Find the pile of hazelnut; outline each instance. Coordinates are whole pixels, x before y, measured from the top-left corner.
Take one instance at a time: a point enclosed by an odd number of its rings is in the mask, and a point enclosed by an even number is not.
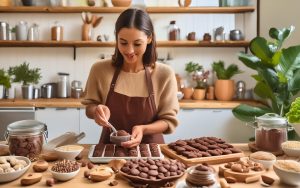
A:
[[[57,162],[52,166],[51,170],[55,172],[62,173],[68,173],[76,171],[80,168],[80,164],[76,161],[73,161],[64,159],[64,160]]]

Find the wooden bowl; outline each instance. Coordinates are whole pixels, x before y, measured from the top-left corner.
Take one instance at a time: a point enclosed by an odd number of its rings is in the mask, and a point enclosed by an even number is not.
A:
[[[131,0],[111,0],[111,1],[113,5],[113,6],[118,7],[127,7],[131,5]]]

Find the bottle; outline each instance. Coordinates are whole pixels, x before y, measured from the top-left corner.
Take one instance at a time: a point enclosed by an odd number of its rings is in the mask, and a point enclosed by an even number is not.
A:
[[[63,28],[62,26],[57,23],[59,22],[55,22],[55,24],[51,29],[51,40],[56,41],[62,41],[63,39]]]
[[[168,39],[171,40],[180,40],[180,30],[178,26],[176,25],[176,21],[172,20],[174,21],[170,21],[170,24],[168,30]]]

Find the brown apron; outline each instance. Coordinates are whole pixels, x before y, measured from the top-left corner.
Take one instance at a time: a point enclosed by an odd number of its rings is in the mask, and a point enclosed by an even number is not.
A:
[[[149,124],[157,120],[157,112],[154,98],[154,94],[152,82],[150,72],[148,68],[145,68],[145,73],[149,97],[129,97],[125,95],[115,92],[114,89],[118,76],[122,68],[117,68],[115,72],[112,80],[110,89],[107,96],[106,105],[110,110],[111,115],[109,121],[109,122],[114,125],[117,130],[124,130],[131,134],[133,126]],[[157,143],[161,144],[164,143],[163,134],[153,134],[151,135],[144,135],[141,143]],[[103,127],[101,137],[99,143],[110,143],[110,135],[111,131],[109,128]]]

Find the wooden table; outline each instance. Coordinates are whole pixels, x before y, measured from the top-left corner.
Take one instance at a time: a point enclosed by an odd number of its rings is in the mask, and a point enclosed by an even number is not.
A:
[[[88,169],[87,167],[82,167],[80,170],[79,174],[73,179],[69,181],[56,183],[53,187],[58,188],[85,188],[83,187],[94,188],[92,187],[99,188],[112,187],[112,186],[107,185],[116,178],[113,176],[107,180],[102,182],[92,182],[84,178],[84,171]],[[274,185],[273,183],[272,188],[287,188],[290,186],[283,184],[281,184],[278,177],[273,170],[273,168],[266,172],[266,176],[267,175],[274,178],[275,180]],[[247,184],[243,183],[238,183],[230,184],[231,188],[254,188],[264,187],[260,182],[256,182],[256,183]],[[45,183],[47,179],[52,177],[50,171],[45,171],[47,172],[43,172],[43,176],[41,181],[29,187],[43,187],[43,188],[47,187]],[[16,180],[8,183],[6,183],[0,184],[0,187],[21,187],[20,182],[20,178]],[[251,153],[249,152],[247,144],[233,144],[234,146],[239,148],[243,150],[246,156],[247,156]],[[118,178],[116,179],[119,183],[118,185],[113,187],[118,187],[124,188],[131,187],[125,180]],[[83,152],[83,160],[88,161],[87,156],[90,145],[84,145],[85,148]],[[29,173],[33,172],[33,170],[31,166],[28,171],[25,174],[25,175]],[[179,181],[184,181],[185,177],[184,175],[183,177],[178,180]],[[217,171],[219,165],[213,165]],[[283,156],[282,157],[278,157],[278,159],[283,159],[287,157]],[[172,186],[176,188],[176,185]]]

